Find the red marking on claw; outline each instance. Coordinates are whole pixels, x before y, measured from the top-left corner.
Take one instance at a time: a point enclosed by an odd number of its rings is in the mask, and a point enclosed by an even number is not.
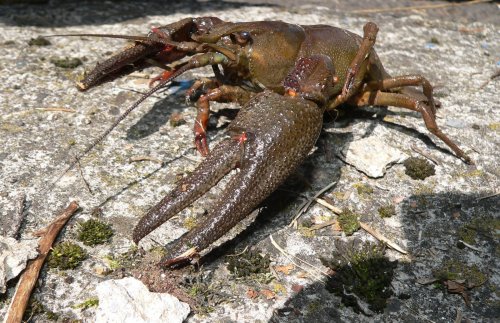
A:
[[[174,46],[170,45],[165,45],[165,46],[162,51],[165,52],[169,52],[173,50],[174,48]]]
[[[244,132],[243,132],[239,135],[233,136],[234,141],[235,140],[241,145],[248,140],[248,137],[246,133]]]
[[[159,75],[153,78],[149,83],[149,87],[151,87],[155,84],[153,83],[164,81],[170,78],[170,76],[175,72],[172,70],[170,71],[165,71]]]

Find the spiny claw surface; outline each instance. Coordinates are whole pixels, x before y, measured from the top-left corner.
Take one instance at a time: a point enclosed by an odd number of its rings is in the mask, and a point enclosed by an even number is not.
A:
[[[229,132],[237,137],[225,139],[215,147],[211,153],[190,176],[181,181],[177,187],[159,203],[148,212],[135,228],[133,238],[136,243],[150,232],[197,199],[234,168],[239,167],[238,171],[227,185],[224,191],[200,224],[182,237],[169,248],[163,263],[171,265],[171,258],[177,257],[190,248],[200,251],[204,249],[227,232],[245,217],[281,184],[307,155],[316,141],[322,125],[322,110],[314,103],[298,96],[294,97],[284,96],[266,91],[252,99],[241,111],[230,126]]]
[[[293,95],[282,95],[269,91],[265,91],[251,99],[241,110],[229,127],[229,137],[217,145],[214,149],[190,176],[184,179],[159,203],[155,206],[140,220],[133,233],[133,239],[137,243],[146,235],[200,197],[233,169],[239,169],[226,186],[224,190],[209,212],[196,227],[184,235],[171,245],[161,264],[168,267],[188,261],[226,233],[249,214],[285,180],[304,159],[315,144],[321,130],[324,105],[328,99],[332,84],[334,69],[330,59],[322,54],[300,59],[284,81],[284,85]]]

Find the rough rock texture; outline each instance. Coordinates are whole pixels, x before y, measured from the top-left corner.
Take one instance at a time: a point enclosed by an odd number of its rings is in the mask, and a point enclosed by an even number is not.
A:
[[[126,45],[122,40],[82,37],[50,38],[51,46],[28,46],[29,40],[40,35],[67,33],[145,33],[150,27],[175,21],[188,16],[213,15],[229,20],[271,19],[304,24],[332,24],[360,33],[367,19],[376,22],[380,28],[375,49],[391,75],[422,74],[430,80],[442,105],[437,122],[476,162],[475,166],[466,165],[450,154],[445,145],[428,133],[420,116],[407,110],[367,108],[325,124],[316,149],[290,180],[265,203],[252,224],[247,221],[236,229],[231,239],[212,252],[198,272],[184,271],[186,290],[199,304],[187,320],[191,322],[270,320],[274,322],[450,322],[459,317],[475,322],[493,322],[499,311],[499,267],[497,226],[500,204],[498,195],[499,179],[500,82],[497,78],[484,85],[500,64],[500,26],[492,17],[500,17],[497,6],[490,3],[488,24],[447,16],[436,19],[416,11],[367,15],[359,15],[311,5],[289,5],[285,7],[231,2],[182,1],[169,5],[159,2],[137,3],[132,1],[52,3],[47,6],[17,5],[0,7],[0,226],[10,227],[10,214],[15,213],[17,196],[24,192],[31,203],[21,234],[26,234],[47,224],[55,212],[74,199],[78,199],[83,211],[68,224],[60,239],[74,240],[78,221],[90,218],[99,207],[102,219],[112,224],[115,234],[111,242],[102,246],[85,247],[91,256],[77,269],[62,273],[52,269],[45,269],[34,295],[47,309],[67,318],[95,321],[95,308],[79,309],[72,307],[96,295],[96,285],[105,278],[96,274],[96,269],[109,266],[109,259],[118,259],[132,248],[131,229],[142,215],[170,189],[178,177],[193,170],[199,158],[192,148],[193,136],[191,131],[197,109],[184,104],[184,82],[147,100],[81,162],[81,172],[91,187],[92,195],[87,189],[78,170],[69,171],[55,186],[50,185],[68,164],[70,157],[83,149],[110,125],[117,115],[136,100],[149,82],[143,75],[156,75],[160,70],[152,69],[105,84],[86,93],[77,92],[74,82],[84,70]],[[348,242],[353,238],[374,241],[365,231],[358,231],[351,237],[345,237],[330,226],[311,232],[303,227],[331,220],[335,216],[320,205],[315,205],[299,219],[299,229],[288,227],[305,196],[310,196],[331,182],[338,182],[326,195],[339,207],[348,209],[409,252],[409,257],[388,249],[384,255],[398,262],[390,287],[393,292],[384,311],[370,317],[343,304],[341,298],[325,290],[324,268],[319,258],[332,256],[336,240]],[[336,150],[354,141],[371,136],[384,139],[387,143],[411,156],[420,156],[411,147],[416,147],[437,161],[436,174],[422,181],[410,179],[399,164],[390,168],[382,178],[372,179],[336,158]],[[433,277],[433,271],[451,259],[476,268],[489,278],[482,286],[466,290],[472,304],[467,306],[461,295],[448,293],[442,284],[420,285],[418,279]],[[225,267],[225,255],[236,254],[247,246],[253,246],[271,258],[275,273],[264,279],[235,279]],[[191,220],[203,214],[220,191],[217,187],[204,198],[155,231],[148,239],[149,245],[166,244],[184,233]],[[237,109],[236,105],[215,104],[208,134],[212,144],[224,135],[224,130],[232,115],[226,108]],[[63,69],[55,66],[50,59],[80,58],[84,64],[76,69]],[[396,206],[396,215],[382,219],[376,210],[387,203]],[[167,122],[173,112],[180,112],[188,123],[175,127]],[[212,74],[209,68],[184,75],[182,81]],[[0,299],[0,318],[4,313],[14,288]],[[284,255],[270,241],[270,234],[282,249],[315,267]],[[147,156],[162,160],[164,165],[148,160],[129,162],[130,157]],[[37,314],[33,321],[45,322],[46,314]],[[49,108],[63,108],[73,112],[53,111]],[[469,247],[458,243],[466,238]]]
[[[374,178],[382,177],[385,173],[387,168],[396,163],[401,163],[407,156],[400,150],[396,149],[384,142],[384,139],[379,137],[372,136],[367,138],[363,138],[359,140],[352,141],[346,148],[340,151],[339,156],[342,160],[351,165],[368,176]]]
[[[27,261],[30,259],[34,259],[38,254],[37,250],[38,244],[38,239],[18,241],[13,238],[0,236],[0,293],[5,293],[6,289],[6,283],[11,279],[17,276],[26,266]]]
[[[99,305],[96,311],[96,317],[95,322],[101,323],[116,322],[132,322],[136,323],[145,322],[164,322],[181,323],[188,316],[190,309],[188,304],[180,302],[177,298],[165,293],[153,293],[149,292],[147,287],[139,280],[132,278],[125,278],[118,280],[108,280],[98,284],[96,288],[97,295],[99,299]]]

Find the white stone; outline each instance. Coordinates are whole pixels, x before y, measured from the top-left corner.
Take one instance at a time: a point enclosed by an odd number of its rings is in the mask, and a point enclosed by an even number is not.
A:
[[[384,176],[386,169],[394,164],[403,162],[408,156],[401,151],[387,144],[380,137],[372,136],[350,142],[347,147],[340,151],[339,157],[344,161],[370,177],[377,178]]]
[[[17,241],[15,238],[0,236],[0,294],[6,292],[6,283],[11,279],[16,277],[26,266],[27,260],[36,258],[38,254],[37,250],[38,244],[38,239]]]
[[[99,301],[95,322],[100,323],[122,322],[126,323],[157,322],[181,323],[185,320],[190,312],[189,305],[180,301],[175,297],[167,293],[151,293],[142,282],[134,278],[129,277],[118,280],[108,280],[101,283],[96,288]]]

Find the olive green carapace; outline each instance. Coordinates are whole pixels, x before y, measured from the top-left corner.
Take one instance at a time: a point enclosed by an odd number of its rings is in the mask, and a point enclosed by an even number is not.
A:
[[[300,58],[320,54],[330,57],[337,71],[338,82],[333,86],[332,93],[339,94],[346,80],[347,71],[358,51],[361,37],[344,29],[325,25],[300,25],[290,24],[280,21],[259,21],[255,22],[241,22],[233,23],[227,22],[215,25],[209,34],[192,37],[201,42],[215,43],[225,36],[245,31],[251,35],[252,43],[243,47],[239,56],[238,64],[234,66],[224,67],[230,74],[239,73],[246,70],[245,77],[252,79],[254,83],[260,84],[265,88],[283,94],[283,80],[293,67],[296,61]],[[368,59],[362,62],[360,77],[367,70],[370,79],[380,79],[388,76],[376,54],[372,51]],[[362,82],[360,78],[355,82]]]
[[[387,204],[389,205],[385,205],[378,208],[378,212],[380,216],[380,217],[385,218],[391,217],[395,215],[396,214],[396,210],[394,205],[392,204]]]
[[[466,264],[461,261],[454,259],[450,259],[445,261],[438,267],[433,270],[433,276],[441,282],[448,281],[446,280],[460,281],[471,288],[483,285],[487,280],[487,275],[480,270],[475,264],[471,265]]]
[[[65,57],[67,58],[51,58],[50,61],[52,63],[56,66],[62,68],[69,69],[73,69],[81,65],[82,65],[82,63],[81,59],[77,58],[71,58]]]

